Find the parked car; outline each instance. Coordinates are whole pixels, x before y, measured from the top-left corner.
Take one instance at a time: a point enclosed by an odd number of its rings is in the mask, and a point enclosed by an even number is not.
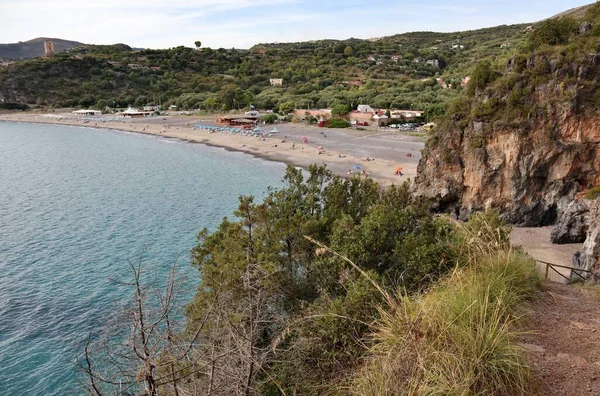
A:
[[[360,126],[368,126],[368,122],[364,121],[359,121],[355,123],[357,124],[355,125]]]

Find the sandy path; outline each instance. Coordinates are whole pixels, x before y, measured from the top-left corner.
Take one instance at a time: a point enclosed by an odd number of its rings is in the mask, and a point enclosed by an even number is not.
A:
[[[120,121],[85,121],[67,114],[31,114],[13,113],[0,115],[0,120],[82,126],[121,130],[167,137],[221,147],[232,150],[245,152],[256,156],[297,166],[306,167],[311,164],[326,164],[335,174],[346,175],[356,164],[381,185],[399,184],[416,176],[416,169],[424,144],[422,139],[395,132],[363,131],[340,129],[324,129],[295,124],[276,125],[280,133],[263,141],[255,137],[214,133],[192,128],[197,124],[212,125],[213,120],[191,117],[152,117],[132,119],[127,118]],[[394,169],[399,166],[404,167],[403,176],[394,176]],[[308,137],[309,144],[302,144],[302,136]],[[324,147],[324,152],[320,155],[317,147]],[[375,161],[364,161],[365,157],[375,158]],[[273,127],[265,126],[265,131],[269,131]]]
[[[520,246],[534,259],[554,264],[571,267],[573,254],[582,249],[582,244],[570,244],[558,245],[550,243],[550,234],[553,227],[549,227],[531,228],[513,228],[511,235],[511,244],[514,246]],[[551,268],[548,272],[548,279],[557,282],[566,283],[566,279],[555,273]],[[571,277],[571,271],[567,269],[561,269],[557,268],[557,270],[567,277]],[[546,266],[538,263],[538,268],[543,276],[546,270]]]

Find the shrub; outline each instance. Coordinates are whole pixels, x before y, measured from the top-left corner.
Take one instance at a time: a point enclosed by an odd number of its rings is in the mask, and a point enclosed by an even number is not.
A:
[[[272,113],[269,114],[261,116],[260,121],[264,122],[267,124],[272,124],[277,121],[278,117],[276,114]]]
[[[0,103],[0,109],[9,110],[26,110],[30,107],[26,104],[22,103],[4,102],[6,103]]]
[[[530,43],[533,48],[538,48],[543,45],[560,45],[568,43],[571,34],[575,33],[578,24],[573,18],[564,17],[557,19],[556,18],[547,20],[543,23],[534,31],[530,37]]]
[[[347,121],[342,119],[331,119],[324,125],[328,128],[346,128],[350,127],[351,124]]]
[[[499,75],[493,70],[491,62],[488,60],[484,60],[479,62],[478,62],[473,71],[468,87],[467,91],[469,95],[473,95],[478,89],[484,89],[487,85],[495,80]]]
[[[496,112],[502,103],[497,99],[491,99],[480,103],[474,108],[473,112],[473,116],[479,119],[486,120],[491,118]]]
[[[595,186],[597,187],[592,188],[587,191],[586,196],[587,198],[593,200],[600,199],[600,186]]]

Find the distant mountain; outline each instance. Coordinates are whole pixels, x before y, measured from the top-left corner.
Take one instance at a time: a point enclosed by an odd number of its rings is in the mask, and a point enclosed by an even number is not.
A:
[[[52,38],[39,37],[31,40],[17,43],[0,44],[0,59],[17,59],[21,58],[25,59],[42,56],[44,55],[44,41],[49,40],[54,41],[54,47],[56,53],[64,51],[85,44],[78,42]]]

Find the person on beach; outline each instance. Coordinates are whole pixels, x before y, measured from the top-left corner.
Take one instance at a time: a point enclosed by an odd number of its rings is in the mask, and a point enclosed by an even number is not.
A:
[[[292,150],[295,150],[295,141],[292,146]]]

